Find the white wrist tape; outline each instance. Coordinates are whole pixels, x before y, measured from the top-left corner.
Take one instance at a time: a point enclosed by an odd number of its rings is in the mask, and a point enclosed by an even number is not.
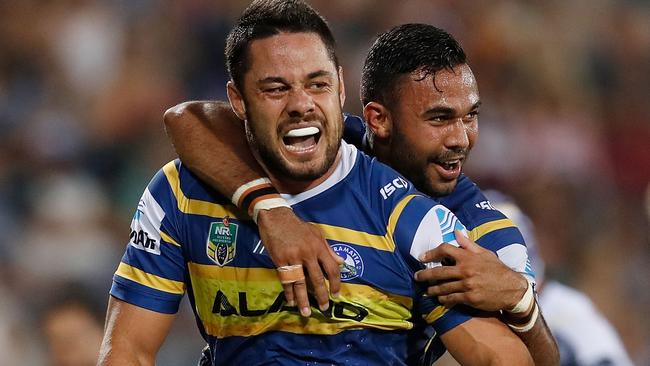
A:
[[[528,322],[524,324],[520,325],[515,325],[507,323],[507,324],[514,332],[521,333],[527,332],[531,330],[534,326],[539,316],[539,307],[535,302],[533,306],[534,306],[532,314]]]
[[[241,203],[240,201],[243,197],[245,193],[249,193],[253,190],[258,189],[261,187],[270,186],[272,182],[267,178],[258,178],[242,185],[235,191],[231,198],[231,202],[240,208]]]
[[[284,199],[280,197],[274,198],[264,199],[256,202],[253,207],[253,213],[252,218],[256,224],[258,216],[260,210],[270,210],[275,208],[284,207],[291,208],[288,202]]]
[[[525,312],[529,310],[534,302],[535,301],[533,287],[532,283],[528,282],[527,288],[523,296],[517,304],[511,309],[506,311],[512,314],[520,314]]]

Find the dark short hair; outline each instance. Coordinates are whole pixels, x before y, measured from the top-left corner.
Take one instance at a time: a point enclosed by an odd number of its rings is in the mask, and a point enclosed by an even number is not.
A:
[[[466,55],[457,41],[447,32],[431,25],[423,24],[405,24],[396,27],[380,35],[373,44],[365,60],[362,73],[361,90],[361,99],[364,105],[372,101],[388,105],[394,102],[397,84],[402,75],[409,74],[418,71],[425,72],[424,77],[430,74],[434,74],[441,69],[451,69],[458,65],[466,63]]]
[[[301,0],[255,0],[246,8],[227,38],[225,52],[227,69],[236,87],[240,88],[243,83],[244,74],[248,71],[249,64],[248,59],[249,44],[254,40],[266,38],[284,32],[292,33],[309,32],[315,33],[320,37],[326,48],[330,58],[338,68],[339,63],[335,51],[335,41],[331,31],[323,17],[310,6]]]

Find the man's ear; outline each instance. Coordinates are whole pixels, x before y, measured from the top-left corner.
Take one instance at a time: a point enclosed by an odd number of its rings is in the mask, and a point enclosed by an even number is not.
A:
[[[364,119],[368,127],[374,136],[374,138],[378,138],[384,140],[386,140],[390,138],[392,130],[392,120],[389,110],[383,105],[376,102],[370,102],[364,106],[363,113]]]
[[[232,81],[228,81],[227,86],[227,94],[231,107],[238,118],[242,120],[246,120],[246,115],[245,104],[242,96]]]
[[[345,102],[346,97],[345,90],[343,73],[343,69],[340,65],[338,69],[339,73],[339,93],[340,103],[341,107],[343,107]]]

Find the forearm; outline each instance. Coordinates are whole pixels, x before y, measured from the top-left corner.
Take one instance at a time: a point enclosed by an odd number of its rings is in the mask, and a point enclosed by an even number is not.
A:
[[[185,165],[207,183],[227,197],[231,197],[239,186],[266,175],[255,159],[250,151],[245,135],[242,121],[237,118],[227,103],[219,101],[203,102],[186,102],[171,108],[165,112],[164,119],[167,132],[179,156]]]
[[[492,317],[476,317],[445,333],[441,337],[442,342],[453,357],[463,366],[502,365],[533,365],[531,356],[521,340],[516,337],[499,319]]]
[[[107,340],[105,339],[100,350],[98,366],[128,365],[147,366],[155,366],[155,356],[151,355],[142,354],[141,350],[135,349],[134,346],[123,340]]]
[[[559,353],[556,342],[541,313],[540,314],[531,330],[525,332],[515,333],[527,347],[534,361],[536,366],[555,366],[560,364]]]

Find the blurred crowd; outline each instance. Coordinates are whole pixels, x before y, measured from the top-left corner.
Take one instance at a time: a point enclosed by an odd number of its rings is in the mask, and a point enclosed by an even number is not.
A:
[[[161,117],[165,109],[187,99],[224,99],[227,78],[223,56],[225,35],[247,0],[127,1],[123,0],[8,0],[0,2],[0,299],[0,365],[93,365],[111,280],[128,238],[130,221],[142,191],[155,171],[175,156],[165,135]],[[650,2],[638,0],[513,1],[315,0],[309,2],[328,19],[336,35],[348,93],[345,111],[359,114],[358,88],[361,65],[374,36],[396,24],[421,21],[445,28],[461,41],[477,78],[483,102],[480,121],[481,136],[465,171],[484,188],[497,188],[513,196],[536,225],[538,244],[547,264],[547,275],[584,290],[618,330],[632,359],[639,365],[650,365],[650,107]],[[159,358],[159,366],[194,364],[202,342],[186,305]],[[77,344],[75,334],[84,334]]]

